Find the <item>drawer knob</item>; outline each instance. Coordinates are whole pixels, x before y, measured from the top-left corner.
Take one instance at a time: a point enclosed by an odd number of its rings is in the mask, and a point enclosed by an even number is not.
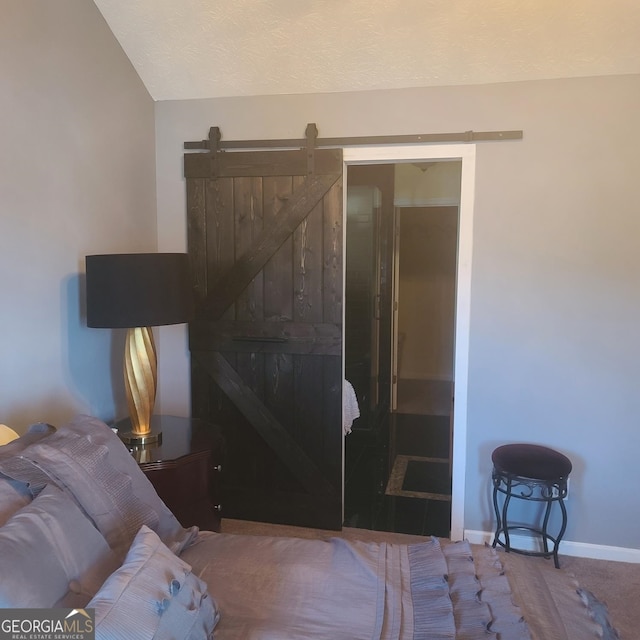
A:
[[[222,511],[222,507],[221,504],[217,504],[213,506],[214,511],[220,512]]]
[[[220,464],[213,466],[213,470],[219,472],[223,471],[222,470],[222,465]]]

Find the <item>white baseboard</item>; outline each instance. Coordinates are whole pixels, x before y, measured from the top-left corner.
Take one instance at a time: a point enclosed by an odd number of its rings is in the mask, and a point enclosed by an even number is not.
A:
[[[640,549],[618,547],[562,540],[560,545],[559,554],[568,556],[633,563],[640,563]],[[511,534],[510,538],[514,547],[529,551],[534,551],[539,549],[536,538],[524,535]],[[464,538],[471,544],[490,544],[493,540],[493,532],[470,530],[464,530]]]

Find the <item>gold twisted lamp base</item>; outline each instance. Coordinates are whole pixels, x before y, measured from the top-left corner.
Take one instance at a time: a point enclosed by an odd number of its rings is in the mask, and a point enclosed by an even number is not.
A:
[[[157,378],[157,359],[152,329],[148,327],[137,327],[127,330],[125,347],[124,374],[127,399],[132,427],[131,431],[119,434],[122,440],[127,443],[140,445],[161,442],[161,432],[154,431],[151,426],[151,419],[155,402]]]

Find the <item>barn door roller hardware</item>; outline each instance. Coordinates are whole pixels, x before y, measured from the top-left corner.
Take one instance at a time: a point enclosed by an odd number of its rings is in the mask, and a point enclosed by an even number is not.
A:
[[[315,123],[308,123],[305,133],[307,138],[297,139],[250,140],[223,141],[219,127],[211,127],[208,140],[185,142],[183,147],[187,150],[206,151],[212,153],[212,161],[217,151],[248,149],[275,148],[285,149],[287,148],[306,149],[308,154],[308,170],[313,173],[313,148],[341,147],[363,145],[404,144],[471,143],[493,141],[518,140],[523,138],[523,130],[475,132],[471,131],[452,133],[435,133],[379,136],[318,138],[318,130]]]
[[[315,157],[314,150],[317,143],[318,130],[315,123],[309,123],[307,126],[305,131],[306,137],[307,165],[307,174],[311,176],[314,172],[315,166]]]

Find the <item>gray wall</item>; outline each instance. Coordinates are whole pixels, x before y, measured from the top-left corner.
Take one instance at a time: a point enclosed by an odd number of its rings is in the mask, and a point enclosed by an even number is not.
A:
[[[471,316],[469,411],[467,445],[465,528],[484,531],[492,528],[489,500],[490,450],[509,441],[531,441],[556,447],[574,460],[567,540],[632,548],[640,541],[640,466],[636,462],[640,447],[640,246],[640,219],[636,189],[640,168],[640,129],[636,126],[640,105],[640,75],[490,85],[336,94],[161,102],[156,104],[158,231],[160,249],[181,250],[185,247],[185,193],[181,159],[183,141],[204,139],[211,125],[220,126],[225,139],[302,137],[307,122],[317,122],[321,137],[483,130],[524,129],[523,141],[478,144],[477,159]],[[173,351],[171,359],[160,359],[160,383],[167,408],[188,413],[189,395],[184,329],[163,336],[162,352]]]
[[[127,415],[121,371],[124,337],[121,332],[85,328],[83,274],[85,254],[156,250],[155,155],[153,102],[93,2],[82,0],[7,0],[3,2],[0,29],[0,303],[0,420],[22,432],[32,421],[43,420],[58,424],[78,412],[89,412],[106,420]]]

